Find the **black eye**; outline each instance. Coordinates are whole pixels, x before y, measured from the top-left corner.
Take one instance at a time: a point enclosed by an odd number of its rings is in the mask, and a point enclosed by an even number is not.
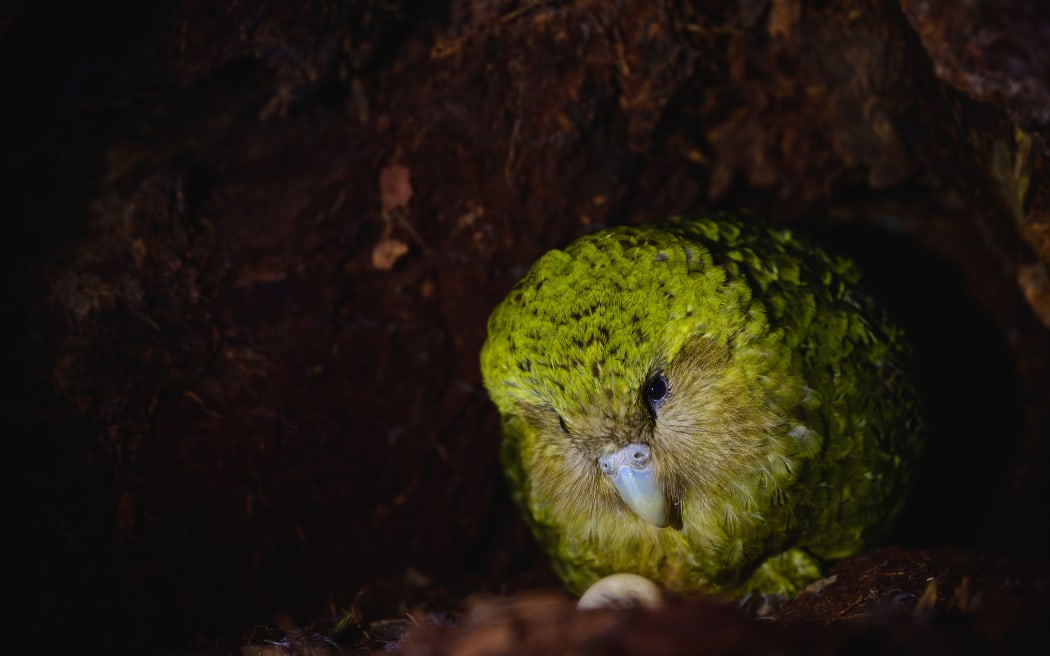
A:
[[[558,420],[559,418],[559,423],[561,428],[566,435],[567,435],[571,434],[565,422],[564,418],[559,415]]]
[[[668,383],[666,378],[661,374],[657,374],[647,382],[644,391],[645,397],[648,403],[654,408],[660,405],[666,396],[668,391]]]

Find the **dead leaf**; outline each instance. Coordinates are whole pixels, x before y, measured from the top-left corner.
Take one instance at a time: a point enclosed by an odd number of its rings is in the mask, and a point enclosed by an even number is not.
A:
[[[407,206],[412,196],[413,192],[410,181],[410,170],[406,167],[398,165],[390,165],[380,171],[380,183],[381,203],[383,212],[387,213],[399,208]]]
[[[379,241],[372,250],[372,266],[378,270],[386,271],[391,269],[401,257],[405,255],[409,249],[407,244],[397,239],[387,238]]]

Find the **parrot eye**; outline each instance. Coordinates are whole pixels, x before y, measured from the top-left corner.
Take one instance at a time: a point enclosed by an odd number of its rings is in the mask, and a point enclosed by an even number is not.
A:
[[[645,386],[644,393],[646,400],[654,409],[662,403],[668,392],[668,383],[666,378],[662,374],[658,374],[651,378]]]

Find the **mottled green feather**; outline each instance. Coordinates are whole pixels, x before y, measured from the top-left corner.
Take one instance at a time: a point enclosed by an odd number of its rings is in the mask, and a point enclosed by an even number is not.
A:
[[[493,312],[480,360],[485,384],[503,419],[502,458],[512,493],[558,573],[576,593],[612,572],[635,572],[677,591],[790,594],[819,575],[821,562],[858,552],[882,538],[903,503],[920,443],[921,424],[916,396],[904,372],[908,354],[903,335],[858,287],[859,273],[850,261],[830,255],[786,231],[770,230],[722,215],[655,226],[611,228],[544,255]],[[648,444],[656,471],[676,515],[671,527],[659,528],[634,515],[596,465],[599,456],[632,443]],[[644,398],[643,387],[658,372],[668,380],[667,400],[655,410]]]

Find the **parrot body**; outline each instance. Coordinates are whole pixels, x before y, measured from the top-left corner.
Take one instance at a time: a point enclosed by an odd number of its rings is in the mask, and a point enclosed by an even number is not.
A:
[[[856,553],[883,538],[904,500],[922,438],[917,398],[904,370],[908,352],[902,333],[858,286],[859,272],[850,261],[832,256],[786,231],[768,229],[723,215],[652,226],[611,228],[544,255],[492,313],[481,358],[484,383],[503,420],[502,461],[511,492],[557,574],[577,594],[607,574],[638,573],[676,592],[791,595],[820,575],[823,562]]]

